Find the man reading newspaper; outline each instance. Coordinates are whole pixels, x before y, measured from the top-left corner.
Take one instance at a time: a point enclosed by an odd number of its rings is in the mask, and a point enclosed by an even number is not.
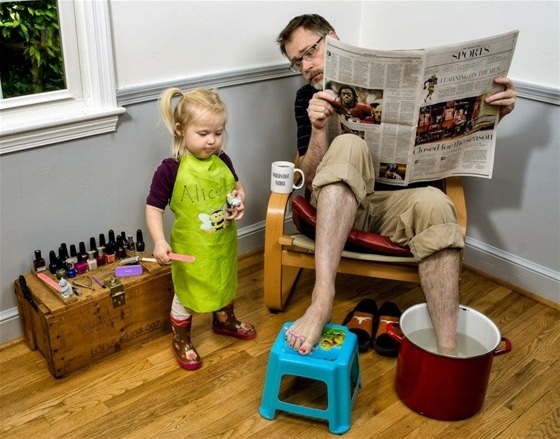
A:
[[[318,342],[323,326],[330,320],[335,292],[335,277],[341,254],[349,232],[353,228],[372,231],[391,238],[397,244],[409,246],[418,264],[419,276],[434,328],[438,350],[444,354],[455,355],[459,298],[460,250],[464,245],[453,204],[443,192],[431,187],[374,192],[375,171],[370,151],[365,141],[358,135],[345,133],[330,139],[328,125],[329,118],[336,117],[336,96],[323,90],[325,51],[325,36],[338,39],[334,29],[323,17],[313,14],[294,17],[280,33],[277,40],[281,51],[291,63],[290,69],[300,73],[308,83],[298,90],[295,102],[295,113],[297,125],[297,145],[300,158],[299,166],[305,174],[306,185],[312,192],[312,202],[317,209],[316,244],[315,248],[316,276],[311,303],[304,315],[297,320],[286,334],[287,342],[302,355],[309,354],[314,344]],[[516,89],[511,80],[500,76],[494,81],[502,90],[486,98],[486,104],[498,106],[500,115],[504,116],[513,110],[516,98]]]

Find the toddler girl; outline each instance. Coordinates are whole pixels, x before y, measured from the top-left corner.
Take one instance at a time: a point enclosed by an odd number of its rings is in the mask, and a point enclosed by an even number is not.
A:
[[[238,178],[230,158],[222,149],[227,115],[225,104],[217,92],[200,88],[184,93],[176,87],[163,92],[160,101],[160,109],[163,120],[173,137],[172,157],[165,159],[155,171],[147,199],[146,212],[147,227],[154,243],[153,255],[160,264],[170,263],[169,252],[195,256],[194,263],[172,261],[172,277],[175,291],[171,311],[171,322],[173,333],[173,349],[179,365],[185,369],[192,370],[200,368],[202,361],[190,339],[192,313],[213,312],[212,328],[215,333],[247,340],[256,338],[256,330],[252,325],[238,321],[234,313],[234,299],[237,287],[237,235],[235,221],[243,217],[246,198],[244,187]],[[168,203],[175,216],[169,244],[165,238],[163,222],[163,213]],[[175,97],[179,98],[175,107],[172,103]]]

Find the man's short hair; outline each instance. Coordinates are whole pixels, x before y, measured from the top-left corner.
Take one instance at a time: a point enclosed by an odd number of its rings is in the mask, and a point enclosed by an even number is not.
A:
[[[285,49],[286,44],[290,41],[293,32],[300,27],[314,32],[320,36],[326,36],[330,31],[334,32],[334,28],[322,17],[316,14],[307,14],[294,17],[280,33],[277,39],[282,54],[287,57],[288,56]]]

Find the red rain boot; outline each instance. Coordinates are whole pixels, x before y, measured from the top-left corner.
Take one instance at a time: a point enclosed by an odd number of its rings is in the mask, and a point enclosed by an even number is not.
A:
[[[171,316],[171,323],[173,334],[173,350],[177,361],[182,368],[189,370],[194,370],[200,368],[202,364],[202,360],[201,359],[191,342],[190,336],[192,316],[185,320],[176,320]]]
[[[256,330],[253,325],[241,322],[234,316],[234,303],[233,301],[225,307],[213,313],[213,322],[212,326],[213,332],[217,334],[231,336],[243,340],[250,340],[256,338]]]

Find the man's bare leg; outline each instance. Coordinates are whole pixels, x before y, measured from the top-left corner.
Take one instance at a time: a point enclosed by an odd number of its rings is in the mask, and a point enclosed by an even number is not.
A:
[[[460,251],[456,249],[443,249],[426,258],[419,263],[419,271],[420,283],[426,299],[428,309],[434,329],[438,351],[443,354],[452,355],[457,354],[456,339],[459,300],[460,258]]]
[[[316,278],[310,305],[303,316],[295,322],[286,334],[286,339],[289,345],[304,355],[310,353],[312,348],[319,340],[324,326],[332,316],[332,310],[335,293],[335,282],[337,269],[343,249],[349,233],[354,224],[358,205],[353,193],[345,183],[335,183],[322,188],[317,201],[317,219],[315,252]]]

